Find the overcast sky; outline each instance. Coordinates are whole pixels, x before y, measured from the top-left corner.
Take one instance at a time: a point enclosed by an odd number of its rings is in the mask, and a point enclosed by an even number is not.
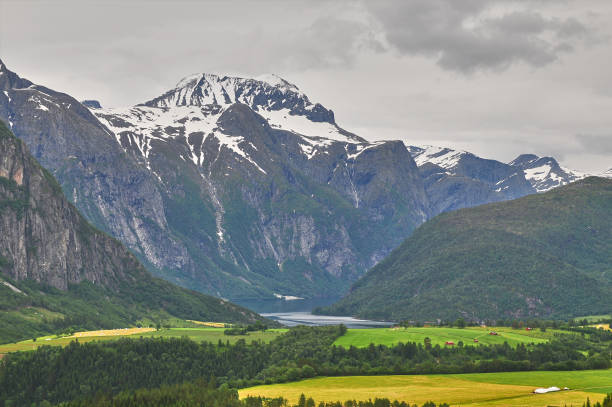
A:
[[[499,0],[301,1],[61,1],[0,0],[0,57],[10,69],[35,82],[70,94],[79,99],[92,98],[109,107],[132,105],[155,97],[191,73],[206,72],[249,77],[274,72],[294,83],[312,99],[334,110],[339,125],[368,139],[404,139],[416,144],[432,144],[469,150],[484,157],[508,161],[523,152],[554,156],[569,168],[596,173],[612,167],[612,0]]]

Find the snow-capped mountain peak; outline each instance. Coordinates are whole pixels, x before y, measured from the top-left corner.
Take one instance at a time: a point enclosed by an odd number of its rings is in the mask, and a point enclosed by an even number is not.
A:
[[[262,167],[252,159],[249,144],[241,138],[228,135],[217,122],[222,114],[238,104],[245,105],[265,119],[271,128],[292,132],[301,137],[302,153],[309,159],[325,151],[333,142],[350,143],[368,143],[364,140],[338,127],[332,111],[317,103],[313,104],[295,85],[276,75],[270,74],[253,79],[203,73],[189,76],[179,81],[175,87],[162,95],[142,104],[126,108],[103,108],[96,104],[86,104],[90,111],[112,131],[122,146],[136,150],[148,163],[153,145],[183,138],[189,148],[192,162],[200,166],[206,163],[202,147],[209,137],[217,139],[219,150],[228,149],[241,159],[248,161],[264,174]]]
[[[235,103],[243,103],[255,110],[278,110],[286,108],[295,113],[307,114],[315,110],[319,111],[316,121],[334,122],[333,113],[318,104],[313,104],[304,93],[299,90],[297,86],[274,74],[268,74],[255,78],[244,78],[204,73],[187,76],[180,80],[175,87],[162,95],[143,104],[152,107],[191,106],[200,106],[212,104],[226,106]]]
[[[508,164],[523,170],[526,178],[538,192],[544,192],[556,187],[561,186],[586,177],[588,175],[568,169],[559,165],[559,164],[553,157],[542,157],[532,154],[522,154]]]
[[[269,74],[253,79],[203,73],[189,76],[179,81],[176,87],[158,97],[144,103],[147,107],[168,108],[183,106],[199,107],[211,105],[219,106],[224,109],[235,103],[241,103],[248,106],[267,120],[271,127],[313,137],[320,137],[343,142],[365,142],[365,140],[343,130],[336,125],[333,112],[318,103],[312,103],[309,99],[297,86],[274,74]]]

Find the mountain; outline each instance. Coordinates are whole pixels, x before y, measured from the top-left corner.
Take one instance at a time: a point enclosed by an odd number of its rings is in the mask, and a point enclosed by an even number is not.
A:
[[[106,108],[95,100],[78,101],[68,95],[34,84],[10,71],[0,62],[0,116],[29,147],[35,157],[54,174],[68,198],[92,224],[123,242],[151,272],[177,284],[209,294],[233,299],[272,298],[276,296],[321,297],[337,296],[408,237],[416,227],[434,215],[447,211],[515,198],[536,192],[521,168],[458,151],[425,146],[410,146],[398,141],[368,141],[338,126],[332,111],[308,98],[297,86],[273,74],[253,79],[206,74],[191,75],[163,94],[141,104],[125,108]]]
[[[260,319],[256,314],[225,301],[181,288],[151,276],[138,261],[121,243],[91,226],[65,198],[61,188],[50,173],[40,166],[30,154],[24,144],[11,133],[4,123],[0,121],[0,223],[2,227],[0,238],[0,321],[1,330],[0,340],[12,340],[51,330],[55,327],[74,324],[94,328],[124,326],[144,318],[175,317],[209,321],[246,322]]]
[[[523,170],[527,179],[531,184],[534,189],[538,192],[544,192],[557,187],[585,178],[587,175],[561,167],[555,159],[551,157],[541,157],[531,154],[522,154],[508,164]]]
[[[145,103],[127,109],[106,109],[94,101],[85,101],[87,108],[72,98],[22,79],[2,65],[0,80],[0,117],[7,120],[18,137],[22,138],[34,154],[56,176],[67,196],[93,224],[124,242],[154,273],[181,285],[228,298],[274,298],[274,294],[315,297],[338,295],[429,217],[429,203],[417,168],[403,143],[395,141],[370,143],[336,125],[333,112],[311,101],[295,86],[273,75],[256,80],[203,74],[186,78],[170,91]]]
[[[369,143],[335,124],[333,112],[311,102],[296,86],[276,77],[270,83],[259,80],[201,74],[184,79],[173,89],[155,99],[127,109],[91,109],[93,113],[116,135],[117,141],[130,156],[154,173],[166,190],[166,212],[170,228],[186,242],[192,258],[207,262],[210,270],[196,270],[186,277],[189,286],[226,296],[259,297],[277,294],[305,297],[336,295],[387,253],[428,216],[428,204],[416,166],[401,142]]]
[[[420,173],[424,181],[426,192],[430,201],[430,208],[433,215],[462,208],[475,206],[486,203],[515,199],[536,192],[521,170],[495,160],[484,159],[468,152],[433,146],[420,146],[406,145],[419,168]]]
[[[612,178],[612,168],[608,170],[601,174],[601,177],[610,178]]]
[[[355,283],[347,296],[322,312],[338,315],[354,315],[367,318],[412,319],[425,320],[463,317],[475,320],[503,318],[548,317],[564,318],[610,312],[612,305],[612,180],[590,177],[565,186],[511,201],[489,204],[442,214],[423,224],[398,248]]]

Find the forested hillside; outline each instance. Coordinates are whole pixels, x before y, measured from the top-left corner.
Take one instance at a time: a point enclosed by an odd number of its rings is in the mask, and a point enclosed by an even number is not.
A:
[[[539,316],[571,317],[610,312],[612,306],[612,180],[592,177],[542,194],[528,196],[512,201],[490,204],[443,214],[427,222],[400,246],[356,283],[345,298],[321,312],[373,318],[432,320],[462,317],[470,319]]]

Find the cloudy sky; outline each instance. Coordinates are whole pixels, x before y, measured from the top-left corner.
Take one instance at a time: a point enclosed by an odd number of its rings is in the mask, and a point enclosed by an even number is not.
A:
[[[31,80],[79,98],[96,98],[105,106],[129,106],[157,96],[191,73],[206,72],[250,77],[275,72],[301,88],[312,99],[335,111],[339,125],[368,139],[405,139],[416,144],[432,144],[469,150],[485,157],[507,161],[524,152],[555,156],[567,167],[597,173],[612,166],[612,0],[443,0],[355,1],[52,1],[0,0],[0,57],[10,69]]]

